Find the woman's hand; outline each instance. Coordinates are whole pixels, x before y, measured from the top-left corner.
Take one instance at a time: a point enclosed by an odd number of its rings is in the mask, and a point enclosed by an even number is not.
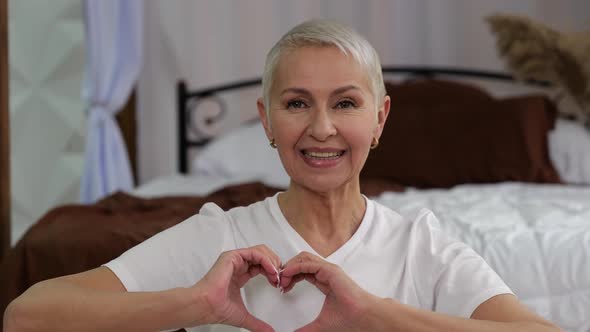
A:
[[[324,304],[317,318],[307,325],[297,330],[299,332],[332,331],[348,331],[371,330],[367,325],[371,306],[379,301],[379,298],[367,292],[361,288],[350,278],[344,272],[340,267],[310,253],[302,252],[290,260],[284,267],[281,274],[280,285],[287,293],[300,281],[305,280],[316,286],[326,297]]]
[[[278,281],[278,272],[276,267],[280,266],[280,258],[266,246],[260,245],[254,247],[234,250],[222,253],[210,270],[195,286],[198,293],[202,295],[208,308],[206,317],[202,320],[209,324],[223,324],[242,327],[251,331],[275,331],[271,326],[250,314],[244,304],[240,290],[250,279],[260,274],[264,275],[273,286],[277,287]]]

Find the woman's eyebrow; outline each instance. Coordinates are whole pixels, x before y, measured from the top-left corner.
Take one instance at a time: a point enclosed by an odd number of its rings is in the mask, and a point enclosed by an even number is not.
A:
[[[292,88],[287,88],[283,90],[280,94],[281,96],[289,92],[298,94],[302,94],[308,96],[312,95],[311,94],[307,89],[303,88],[291,87]]]
[[[287,88],[283,90],[280,94],[281,96],[289,92],[310,96],[311,94],[307,89],[303,88],[291,87],[292,88]],[[347,86],[340,87],[336,89],[329,94],[332,96],[337,95],[348,91],[351,90],[361,90],[361,88],[355,85],[345,85]]]
[[[361,90],[360,87],[353,85],[349,85],[345,86],[338,88],[331,93],[330,95],[332,96],[336,95],[341,94],[350,90]]]

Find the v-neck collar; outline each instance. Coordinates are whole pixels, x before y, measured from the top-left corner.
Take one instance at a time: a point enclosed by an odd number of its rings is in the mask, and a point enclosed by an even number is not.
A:
[[[335,251],[324,259],[332,263],[337,264],[341,262],[361,241],[369,229],[373,219],[374,209],[373,202],[363,195],[366,203],[366,209],[360,225],[350,239],[349,239]],[[305,239],[296,231],[286,219],[282,212],[278,203],[278,195],[281,193],[278,193],[269,198],[269,202],[270,210],[272,215],[278,223],[281,229],[287,234],[287,238],[293,241],[299,251],[307,251],[321,257]]]

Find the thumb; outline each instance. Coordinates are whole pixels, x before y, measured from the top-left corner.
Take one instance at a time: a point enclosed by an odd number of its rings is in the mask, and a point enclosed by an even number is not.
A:
[[[250,331],[257,332],[274,332],[274,330],[270,325],[263,321],[257,318],[250,314],[249,315],[248,313],[243,322],[242,327]]]

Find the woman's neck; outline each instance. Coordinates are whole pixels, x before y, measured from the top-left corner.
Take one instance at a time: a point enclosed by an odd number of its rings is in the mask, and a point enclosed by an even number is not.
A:
[[[278,202],[283,214],[292,227],[296,230],[315,251],[324,257],[328,256],[349,240],[359,227],[366,210],[366,203],[360,192],[358,181],[345,184],[336,190],[323,193],[314,192],[302,186],[292,183],[287,191],[278,197]]]

